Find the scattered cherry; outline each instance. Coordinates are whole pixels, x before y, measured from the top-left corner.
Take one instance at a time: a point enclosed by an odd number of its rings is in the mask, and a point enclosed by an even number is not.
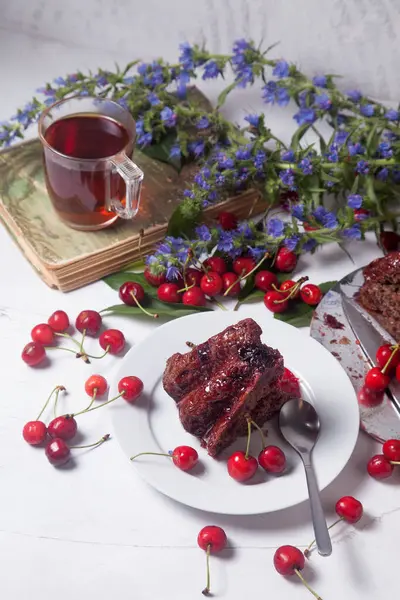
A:
[[[96,397],[102,396],[106,393],[108,385],[106,379],[100,375],[94,374],[87,379],[85,383],[85,390],[88,395],[92,398],[96,393]]]
[[[97,312],[93,310],[84,310],[79,313],[76,319],[75,325],[78,331],[82,333],[85,332],[85,335],[94,336],[99,332],[102,323],[102,319],[101,315]]]
[[[291,272],[295,267],[297,263],[297,258],[296,254],[284,247],[281,247],[278,251],[276,255],[274,265],[278,271],[285,272]]]
[[[107,352],[111,354],[116,354],[120,353],[123,349],[125,345],[125,338],[123,334],[120,330],[114,329],[108,329],[101,334],[99,339],[99,343],[102,348]]]
[[[385,479],[391,476],[393,472],[394,467],[388,459],[383,455],[376,455],[369,460],[367,467],[368,474],[372,477],[376,479]]]
[[[222,527],[214,526],[206,526],[199,532],[197,540],[199,547],[207,553],[207,579],[206,588],[202,591],[203,595],[208,596],[210,593],[210,578],[209,559],[210,553],[218,553],[226,547],[227,541],[227,537]]]
[[[134,376],[126,376],[119,381],[118,386],[118,391],[127,402],[134,402],[141,394],[143,390],[143,383],[138,377]]]
[[[278,281],[277,276],[273,273],[267,270],[261,270],[256,273],[255,278],[255,287],[261,290],[266,292],[273,289],[273,285],[278,286]]]
[[[221,227],[225,230],[231,230],[236,229],[238,221],[236,216],[232,213],[231,212],[223,211],[218,214],[218,220]]]
[[[364,384],[359,391],[357,395],[358,402],[362,405],[371,408],[377,406],[383,402],[384,396],[384,391],[376,391],[372,390],[366,386]]]
[[[137,306],[138,302],[141,303],[145,297],[145,293],[143,287],[138,283],[131,281],[127,281],[120,286],[119,291],[119,296],[122,301],[127,305],[132,306]]]
[[[41,421],[37,420],[26,423],[23,429],[23,437],[26,442],[31,445],[39,445],[44,442],[47,436],[47,429],[46,425]]]
[[[232,454],[229,458],[227,464],[228,472],[231,477],[237,481],[242,482],[249,480],[255,473],[257,471],[258,465],[257,459],[249,455],[248,454],[247,458],[245,452],[241,451],[237,451]]]
[[[222,291],[223,285],[222,279],[220,275],[216,272],[210,271],[202,277],[200,285],[202,291],[207,295],[211,297],[218,295]]]
[[[361,518],[363,514],[363,506],[360,501],[351,496],[344,496],[338,500],[335,506],[335,510],[338,516],[342,519],[349,523],[353,524],[358,522]]]
[[[66,443],[62,438],[54,438],[47,444],[45,449],[45,453],[50,463],[56,466],[60,466],[66,463],[70,458],[70,449]]]
[[[373,391],[380,392],[387,388],[390,382],[390,378],[377,367],[372,367],[368,372],[365,378],[365,383],[366,387]]]
[[[384,442],[382,450],[384,455],[387,460],[391,461],[400,462],[400,439],[391,439]]]
[[[272,312],[277,313],[285,312],[289,305],[287,300],[285,300],[279,292],[274,290],[271,290],[265,294],[264,299],[264,303],[267,308]]]
[[[240,282],[237,274],[232,272],[227,272],[222,275],[223,291],[224,295],[233,297],[238,296],[241,290]]]
[[[274,555],[273,562],[275,568],[278,573],[284,576],[291,576],[295,574],[297,575],[308,590],[314,595],[317,600],[322,600],[318,594],[311,588],[304,578],[300,571],[304,570],[305,562],[305,558],[302,552],[296,547],[289,545],[278,547]]]
[[[199,287],[200,285],[201,279],[203,275],[203,272],[198,269],[192,268],[190,268],[186,270],[185,274],[185,278],[187,286],[191,286],[193,285]]]
[[[165,273],[161,273],[157,275],[151,273],[151,272],[147,266],[144,272],[144,276],[148,282],[148,283],[154,287],[158,287],[164,283],[165,283],[166,279]]]
[[[378,348],[376,355],[376,360],[377,366],[390,372],[394,371],[400,363],[400,350],[394,346],[390,344],[384,344]]]
[[[61,333],[66,331],[70,325],[69,318],[66,312],[61,310],[56,310],[48,319],[48,324],[54,332]]]
[[[30,366],[36,366],[45,359],[46,353],[43,345],[37,342],[29,342],[23,349],[21,356],[23,361]]]
[[[205,260],[203,264],[208,270],[218,273],[220,275],[222,275],[227,272],[227,267],[226,263],[223,258],[217,256],[213,256]]]
[[[266,471],[270,473],[281,473],[285,470],[286,466],[286,458],[284,452],[280,448],[276,446],[271,445],[265,447],[260,453],[258,457],[258,462],[261,467]]]
[[[303,301],[308,305],[315,306],[319,303],[322,298],[322,293],[320,289],[317,285],[311,284],[307,284],[300,288],[300,296]]]
[[[190,288],[183,293],[182,300],[183,304],[187,305],[196,306],[206,306],[206,298],[204,293],[200,287],[195,287]]]
[[[283,282],[282,283],[279,288],[281,292],[286,292],[288,293],[284,296],[287,297],[290,295],[290,299],[293,300],[298,299],[300,296],[300,286],[298,286],[296,290],[292,295],[291,293],[293,290],[294,286],[298,285],[296,281],[291,280],[287,280]]]
[[[53,438],[60,438],[64,440],[70,440],[76,435],[77,431],[77,423],[72,415],[63,415],[65,416],[60,416],[53,419],[48,426],[48,434]]]
[[[256,267],[255,261],[250,257],[238,257],[233,263],[233,270],[236,274],[241,275],[246,275]]]
[[[136,455],[130,458],[132,461],[141,456],[147,455],[158,456],[164,456],[172,459],[174,465],[183,471],[188,471],[192,469],[197,464],[198,460],[198,455],[197,451],[193,448],[188,446],[179,446],[174,449],[172,453],[168,454],[155,452],[143,452]]]
[[[52,328],[47,324],[44,323],[36,325],[31,332],[31,337],[33,341],[43,345],[44,346],[52,344],[54,340],[54,332]]]
[[[169,303],[181,303],[182,297],[179,291],[179,285],[172,283],[165,283],[161,284],[157,291],[157,293],[159,300]]]

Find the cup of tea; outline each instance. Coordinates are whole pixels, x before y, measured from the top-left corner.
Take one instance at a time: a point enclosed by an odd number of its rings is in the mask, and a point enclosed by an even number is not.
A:
[[[39,120],[39,135],[43,148],[44,171],[47,190],[55,210],[62,221],[71,227],[80,230],[95,231],[109,226],[120,217],[124,219],[133,219],[139,210],[143,172],[131,159],[135,145],[136,129],[135,122],[130,113],[117,103],[108,99],[84,96],[75,96],[60,101],[45,109]]]

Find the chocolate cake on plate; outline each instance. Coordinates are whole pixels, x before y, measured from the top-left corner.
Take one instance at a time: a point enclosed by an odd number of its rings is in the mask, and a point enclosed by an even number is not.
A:
[[[184,429],[198,438],[211,456],[216,456],[240,436],[246,433],[248,415],[260,427],[277,412],[290,395],[279,385],[284,372],[283,359],[279,351],[269,347],[261,342],[261,327],[252,319],[248,318],[228,327],[223,331],[195,347],[189,352],[185,354],[176,353],[168,359],[163,378],[164,389],[177,403],[180,419]]]

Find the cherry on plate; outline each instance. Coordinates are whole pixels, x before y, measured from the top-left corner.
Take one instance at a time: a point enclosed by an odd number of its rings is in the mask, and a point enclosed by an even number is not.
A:
[[[286,458],[284,453],[279,447],[272,445],[265,447],[260,453],[258,457],[258,462],[261,467],[267,472],[276,474],[281,473],[285,470],[286,466]]]
[[[134,376],[126,376],[121,379],[118,384],[118,391],[127,402],[134,402],[141,394],[143,390],[143,382],[138,377]]]
[[[257,459],[249,455],[248,454],[247,458],[245,452],[241,451],[237,451],[232,454],[229,458],[227,463],[227,467],[229,475],[235,480],[240,482],[244,482],[250,479],[256,473],[258,466]]]

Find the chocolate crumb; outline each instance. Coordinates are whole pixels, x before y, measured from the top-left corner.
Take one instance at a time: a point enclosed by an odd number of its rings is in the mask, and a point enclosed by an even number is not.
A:
[[[344,345],[349,345],[351,343],[349,339],[345,336],[343,336],[338,342],[339,344]]]
[[[344,329],[344,324],[338,321],[336,317],[325,312],[324,317],[324,323],[329,327],[333,329]]]

